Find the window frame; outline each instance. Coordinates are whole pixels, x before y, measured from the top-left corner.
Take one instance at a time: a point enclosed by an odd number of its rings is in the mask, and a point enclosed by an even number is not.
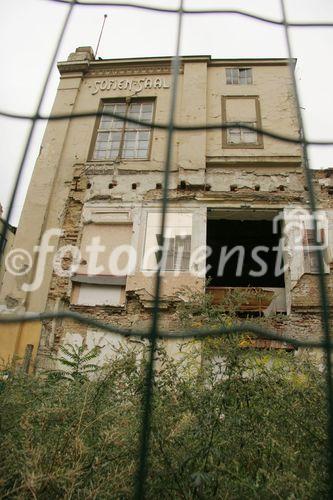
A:
[[[255,101],[256,119],[257,128],[260,129],[262,128],[261,114],[260,107],[260,101],[258,95],[223,95],[222,98],[222,124],[234,123],[232,122],[228,122],[227,117],[227,100],[234,99],[252,99]],[[252,143],[243,142],[237,143],[228,143],[228,129],[222,129],[222,149],[263,149],[264,147],[262,134],[257,132],[257,141]],[[241,119],[239,123],[242,123]]]
[[[226,82],[227,85],[252,85],[253,83],[253,68],[251,67],[227,67],[229,68],[225,68]],[[240,79],[240,71],[243,71],[241,70],[245,71],[249,70],[250,72],[250,82],[246,81],[247,82],[241,82]],[[233,80],[233,77],[231,78],[228,77],[228,71],[232,71],[237,69],[238,73],[237,82],[231,81],[227,81],[229,80]]]
[[[117,157],[113,159],[109,158],[103,159],[94,158],[95,147],[105,105],[123,103],[129,105],[134,103],[151,102],[153,107],[152,112],[152,122],[155,122],[156,104],[156,97],[151,97],[138,97],[133,98],[127,97],[123,97],[108,99],[101,99],[98,108],[98,113],[101,113],[97,117],[95,121],[91,142],[88,155],[88,162],[110,163],[119,162],[144,161],[149,161],[151,157],[151,153],[153,141],[154,127],[150,128],[150,133],[148,141],[149,142],[147,152],[147,156],[144,158],[124,158],[118,155]],[[120,142],[122,147],[123,147],[126,129],[124,126],[118,130],[121,132],[121,137]]]

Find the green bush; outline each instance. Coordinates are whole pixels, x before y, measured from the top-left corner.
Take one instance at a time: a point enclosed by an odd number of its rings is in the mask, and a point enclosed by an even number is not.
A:
[[[325,392],[322,374],[306,359],[288,354],[258,353],[241,349],[238,338],[190,343],[179,360],[168,358],[163,348],[159,347],[155,385],[147,489],[147,498],[222,499],[257,498],[310,499],[327,497],[327,458]],[[5,380],[0,393],[0,429],[1,437],[0,460],[0,497],[5,498],[125,499],[133,497],[135,475],[137,468],[144,385],[145,356],[135,348],[125,348],[92,380],[61,380],[39,375],[34,377],[14,375]]]

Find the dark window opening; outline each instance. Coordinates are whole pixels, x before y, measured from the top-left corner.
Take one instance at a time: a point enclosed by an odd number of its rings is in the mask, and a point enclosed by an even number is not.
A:
[[[207,220],[207,245],[212,249],[212,253],[207,259],[209,286],[226,287],[284,287],[283,258],[278,250],[280,239],[280,228],[277,233],[273,234],[273,222],[269,220],[221,220]],[[267,270],[260,273],[266,266]],[[258,247],[265,247],[264,251]]]

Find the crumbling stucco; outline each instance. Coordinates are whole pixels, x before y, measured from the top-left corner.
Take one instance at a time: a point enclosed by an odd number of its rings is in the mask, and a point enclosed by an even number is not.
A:
[[[79,305],[72,278],[59,276],[52,271],[52,255],[48,256],[45,275],[41,286],[33,293],[24,293],[19,282],[7,273],[0,298],[5,309],[15,304],[30,312],[70,310],[101,321],[131,329],[149,327],[155,290],[153,278],[143,275],[141,265],[144,248],[146,220],[149,211],[161,211],[167,141],[167,132],[159,128],[152,131],[149,160],[92,161],[91,155],[98,121],[93,116],[78,120],[53,121],[48,124],[27,197],[15,245],[33,253],[34,246],[39,245],[44,232],[51,228],[62,229],[62,235],[52,240],[56,249],[66,245],[81,246],[85,226],[92,224],[130,224],[132,244],[139,256],[134,272],[126,278],[122,298],[118,306],[104,305]],[[170,212],[191,212],[193,216],[192,250],[206,244],[206,222],[208,209],[228,210],[279,211],[291,206],[308,207],[306,182],[302,169],[301,151],[299,145],[275,140],[265,136],[257,147],[224,147],[221,129],[206,131],[175,132],[171,157],[168,198]],[[288,62],[284,59],[235,61],[215,60],[205,56],[189,57],[182,59],[179,77],[179,91],[176,110],[176,122],[186,125],[220,124],[222,120],[222,97],[253,96],[260,104],[260,121],[263,128],[298,138],[298,126]],[[103,102],[111,99],[146,98],[155,100],[155,122],[167,124],[171,100],[171,58],[112,61],[95,61],[90,48],[81,47],[59,66],[61,80],[52,113],[59,114],[84,111],[97,111]],[[320,331],[320,302],[317,291],[315,275],[303,275],[296,285],[286,278],[286,292],[289,316],[275,321],[274,325],[282,335],[305,337],[311,332],[315,335]],[[39,366],[46,362],[45,354],[55,350],[60,343],[72,343],[107,346],[103,355],[107,357],[118,337],[108,333],[96,331],[78,322],[57,319],[43,324],[39,353]],[[182,271],[179,276],[164,276],[161,291],[161,327],[169,331],[180,328],[173,311],[185,288],[204,293],[206,278]],[[321,208],[333,208],[333,178],[331,170],[315,172],[316,197]],[[227,85],[224,70],[230,66],[253,67],[253,85]],[[162,77],[164,85],[142,85],[145,78],[154,79]],[[71,257],[64,256],[63,269],[69,269],[72,263]],[[136,80],[136,91],[130,91],[126,80]],[[79,272],[84,273],[84,262],[80,262]],[[37,261],[28,278],[33,279]],[[333,286],[329,275],[329,290]]]

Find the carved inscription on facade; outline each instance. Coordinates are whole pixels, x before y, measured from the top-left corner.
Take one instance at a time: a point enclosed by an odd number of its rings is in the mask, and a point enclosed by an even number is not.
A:
[[[94,95],[99,91],[122,90],[135,91],[133,92],[138,93],[145,89],[166,89],[170,88],[170,83],[164,78],[157,77],[153,78],[147,78],[133,79],[129,79],[115,80],[109,79],[97,80],[93,82],[91,94]]]

